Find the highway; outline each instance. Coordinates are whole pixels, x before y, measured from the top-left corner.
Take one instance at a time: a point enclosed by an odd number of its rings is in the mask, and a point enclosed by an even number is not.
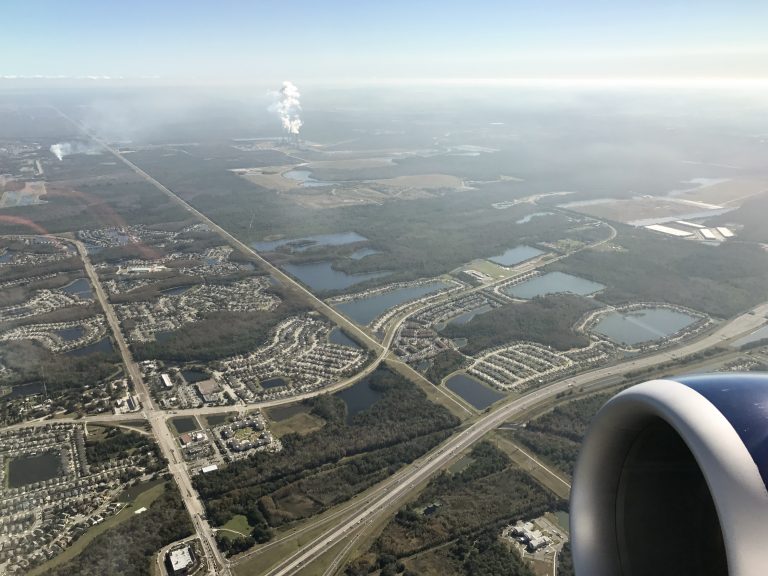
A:
[[[418,463],[407,468],[405,473],[385,485],[384,493],[371,499],[369,503],[361,507],[358,513],[320,535],[268,572],[268,576],[282,576],[296,572],[325,551],[347,538],[355,536],[355,532],[387,510],[395,503],[406,498],[413,489],[448,464],[457,453],[466,449],[504,422],[535,406],[555,399],[557,395],[574,387],[588,389],[602,380],[634,370],[646,368],[695,353],[750,332],[764,324],[768,308],[767,302],[723,325],[709,335],[670,351],[661,351],[645,357],[633,359],[611,366],[579,374],[530,392],[524,396],[504,404],[488,414],[482,415],[469,427],[452,437],[430,453]]]

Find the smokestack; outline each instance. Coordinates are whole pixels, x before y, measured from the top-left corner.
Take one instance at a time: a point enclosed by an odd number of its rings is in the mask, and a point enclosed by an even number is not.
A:
[[[50,148],[50,152],[54,154],[60,162],[61,161],[62,161],[65,154],[62,143],[58,143],[53,145]]]
[[[276,112],[280,118],[283,130],[288,136],[291,143],[297,145],[299,132],[303,124],[300,116],[301,110],[300,97],[300,93],[297,87],[291,81],[284,81],[279,92],[272,93],[275,101],[270,107],[270,111]]]

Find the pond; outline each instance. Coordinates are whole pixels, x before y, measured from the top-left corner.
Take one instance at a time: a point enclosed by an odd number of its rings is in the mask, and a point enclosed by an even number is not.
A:
[[[168,296],[175,296],[180,295],[188,291],[193,286],[186,285],[188,286],[179,286],[165,289],[161,290],[161,294]]]
[[[178,433],[181,434],[194,431],[198,429],[197,422],[194,417],[179,417],[171,419],[171,423]]]
[[[631,345],[660,339],[674,334],[697,321],[696,318],[687,314],[666,308],[649,308],[630,312],[612,312],[606,315],[595,324],[592,330],[617,342]]]
[[[303,264],[285,264],[282,269],[312,289],[320,291],[342,290],[362,282],[389,274],[389,272],[376,272],[357,274],[351,274],[333,269],[330,261]]]
[[[333,395],[343,400],[347,407],[347,416],[346,420],[349,425],[355,415],[369,408],[381,397],[381,393],[371,388],[369,380],[370,379],[366,378],[351,386]]]
[[[417,286],[405,287],[383,293],[341,303],[335,306],[337,310],[346,315],[360,325],[368,324],[387,310],[409,300],[413,300],[434,292],[450,287],[446,282],[436,281]]]
[[[282,378],[271,378],[266,380],[259,382],[260,386],[266,390],[286,386],[287,382]]]
[[[34,382],[30,383],[13,386],[10,393],[6,398],[17,398],[31,396],[42,393],[44,390],[44,385],[40,382]]]
[[[447,324],[454,325],[463,325],[469,322],[476,316],[489,312],[493,308],[487,304],[480,307],[466,311],[448,320]]]
[[[192,384],[209,379],[210,377],[207,373],[201,370],[191,369],[185,369],[181,371],[181,373],[185,380],[190,384]]]
[[[72,327],[56,330],[55,333],[59,336],[66,342],[77,340],[84,336],[85,331],[83,326],[74,326]]]
[[[79,278],[61,288],[62,291],[69,294],[72,294],[84,299],[88,299],[92,298],[92,291],[90,283],[87,278]]]
[[[460,373],[449,378],[445,384],[448,388],[477,409],[482,410],[490,406],[500,399],[505,397],[505,394],[491,388],[466,374]]]
[[[301,252],[313,247],[324,246],[337,246],[360,242],[368,241],[367,238],[353,231],[317,235],[295,238],[283,239],[272,241],[252,242],[251,246],[258,251],[263,252],[268,252],[273,251],[280,247],[288,245],[295,245],[294,251]]]
[[[328,337],[328,342],[335,344],[349,347],[358,349],[361,347],[352,339],[340,328],[336,327],[330,333]]]
[[[529,246],[522,245],[506,250],[503,254],[489,258],[488,260],[506,267],[510,267],[545,253],[543,251]]]
[[[606,287],[602,284],[571,275],[560,272],[550,272],[513,286],[504,289],[505,293],[517,298],[528,299],[549,294],[565,292],[578,295],[589,295],[600,291]]]
[[[96,353],[102,353],[109,354],[114,351],[111,341],[109,337],[104,337],[104,338],[84,347],[74,349],[66,352],[66,355],[75,356],[85,356]]]
[[[59,453],[49,451],[38,455],[22,456],[11,460],[8,466],[8,486],[11,488],[16,488],[37,482],[45,481],[59,476],[61,469],[61,458]]]

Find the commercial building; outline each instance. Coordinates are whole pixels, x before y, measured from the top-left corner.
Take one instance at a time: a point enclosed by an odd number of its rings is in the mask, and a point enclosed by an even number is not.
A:
[[[193,553],[189,545],[169,551],[167,558],[167,562],[169,566],[170,572],[173,576],[180,576],[188,574],[190,569],[194,566],[195,562]]]

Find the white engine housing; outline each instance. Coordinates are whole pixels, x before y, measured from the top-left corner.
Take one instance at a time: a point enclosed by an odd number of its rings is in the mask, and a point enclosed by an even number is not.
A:
[[[726,373],[647,382],[630,388],[611,399],[596,416],[587,435],[576,467],[571,497],[571,543],[576,576],[767,576],[768,568],[768,375]]]

